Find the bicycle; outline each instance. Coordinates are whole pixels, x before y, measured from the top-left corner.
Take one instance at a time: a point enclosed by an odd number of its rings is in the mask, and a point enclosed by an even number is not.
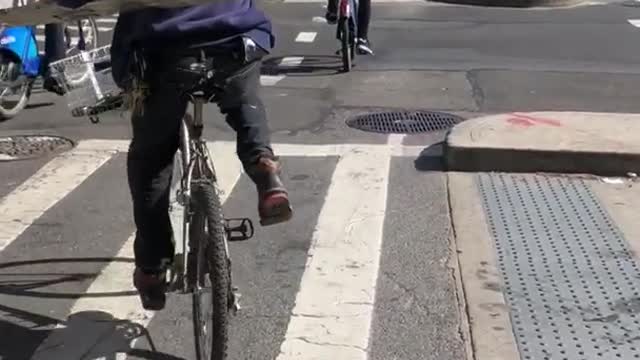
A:
[[[253,222],[248,218],[225,219],[223,215],[214,164],[203,136],[203,106],[214,99],[218,88],[210,85],[215,71],[212,65],[207,65],[204,52],[200,60],[180,69],[193,85],[183,92],[193,106],[193,115],[187,114],[182,120],[180,134],[180,145],[175,157],[174,180],[180,182],[175,197],[183,209],[182,234],[182,253],[177,253],[168,271],[167,284],[169,291],[192,295],[193,325],[198,360],[222,360],[227,358],[228,326],[229,314],[236,314],[240,309],[238,289],[232,285],[230,256],[227,242],[247,240],[254,236]],[[92,122],[97,123],[96,117],[105,112],[125,106],[124,93],[116,91],[109,93],[103,89],[98,91],[103,95],[101,100],[95,101],[95,87],[88,99],[94,105],[85,105],[72,109],[72,115],[93,117]],[[110,89],[112,79],[100,76],[90,86],[99,85]],[[108,50],[100,54],[90,53],[94,56],[79,58],[83,61],[95,62]],[[57,76],[65,77],[64,72],[59,65],[56,69]],[[207,303],[205,299],[210,292],[211,300]],[[69,104],[79,104],[72,100]]]
[[[356,45],[357,23],[357,10],[358,5],[357,0],[339,0],[338,6],[336,38],[340,41],[341,47],[339,51],[341,54],[344,72],[349,72],[352,68],[356,53],[355,49]]]
[[[30,97],[36,79],[43,74],[45,68],[41,66],[42,58],[39,54],[39,49],[35,34],[35,28],[31,26],[16,26],[4,28],[0,34],[0,119],[7,120],[14,117],[24,109]],[[74,21],[78,28],[78,38],[72,36],[69,25],[65,23],[64,32],[65,56],[72,56],[79,52],[93,49],[98,47],[98,26],[93,18]],[[17,101],[13,102],[13,107],[11,101],[4,102],[11,93],[17,96]],[[88,33],[84,34],[86,29]]]

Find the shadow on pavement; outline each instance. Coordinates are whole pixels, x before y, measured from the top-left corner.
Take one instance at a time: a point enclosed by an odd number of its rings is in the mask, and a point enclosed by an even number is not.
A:
[[[61,321],[41,315],[0,305],[0,311],[5,319],[10,319],[14,321],[0,320],[0,331],[3,345],[0,349],[0,359],[58,360],[93,359],[116,360],[119,354],[128,354],[142,359],[165,360],[185,360],[168,354],[146,350],[132,349],[132,341],[141,338],[145,338],[151,348],[155,350],[155,345],[146,329],[139,324],[126,320],[115,319],[111,314],[101,311],[85,311],[71,314],[66,321]]]
[[[62,299],[76,299],[84,297],[104,297],[127,296],[138,294],[132,290],[94,293],[52,292],[38,290],[36,289],[72,282],[79,282],[93,279],[99,275],[99,273],[65,272],[9,272],[5,271],[10,268],[14,268],[46,264],[63,263],[105,263],[116,262],[133,263],[135,259],[129,258],[94,257],[96,258],[52,258],[0,263],[0,294],[16,296],[23,296],[43,298]]]
[[[56,104],[52,102],[42,102],[40,103],[35,103],[27,104],[25,107],[25,109],[34,109],[44,107],[53,106]]]
[[[420,154],[414,161],[414,165],[416,170],[421,171],[444,171],[444,161],[443,156],[444,146],[444,142],[439,142],[429,146],[422,150]]]
[[[285,57],[276,57],[266,58],[263,62],[262,71],[262,75],[315,76],[323,76],[341,73],[342,69],[342,62],[340,56],[306,55],[289,55]],[[304,57],[303,63],[293,66],[289,66],[285,64],[281,64],[284,58],[294,58],[297,57]]]

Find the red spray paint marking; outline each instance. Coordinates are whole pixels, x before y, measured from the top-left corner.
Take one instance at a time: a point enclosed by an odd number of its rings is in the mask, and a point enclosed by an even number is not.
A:
[[[528,115],[513,113],[513,117],[507,119],[506,121],[510,123],[515,125],[528,127],[533,126],[540,124],[545,125],[557,127],[562,127],[563,125],[559,121],[551,119],[546,119],[537,117],[533,117]]]

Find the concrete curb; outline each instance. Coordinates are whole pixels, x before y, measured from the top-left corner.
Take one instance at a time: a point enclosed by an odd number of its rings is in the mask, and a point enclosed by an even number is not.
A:
[[[517,8],[523,8],[544,7],[551,8],[575,6],[590,3],[590,1],[582,0],[431,0],[429,1],[444,3],[462,5],[464,5],[494,7]]]
[[[516,172],[583,173],[601,175],[625,175],[631,172],[640,174],[640,114],[573,113],[569,112],[546,112],[542,113],[525,113],[503,114],[472,119],[462,122],[450,130],[445,141],[444,154],[447,171],[498,172]]]

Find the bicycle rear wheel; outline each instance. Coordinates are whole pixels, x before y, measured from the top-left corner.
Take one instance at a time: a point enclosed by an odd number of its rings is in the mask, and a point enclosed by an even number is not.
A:
[[[351,70],[352,66],[353,53],[351,45],[351,36],[349,27],[348,18],[344,17],[341,17],[338,22],[338,30],[340,39],[341,47],[341,52],[343,67],[344,72],[348,72]]]
[[[222,360],[227,358],[227,352],[230,288],[230,262],[227,254],[226,235],[220,200],[215,191],[213,184],[205,182],[194,184],[192,188],[192,196],[194,208],[190,234],[191,240],[194,240],[192,250],[197,255],[196,268],[198,286],[194,288],[192,297],[193,303],[193,320],[197,360]]]

